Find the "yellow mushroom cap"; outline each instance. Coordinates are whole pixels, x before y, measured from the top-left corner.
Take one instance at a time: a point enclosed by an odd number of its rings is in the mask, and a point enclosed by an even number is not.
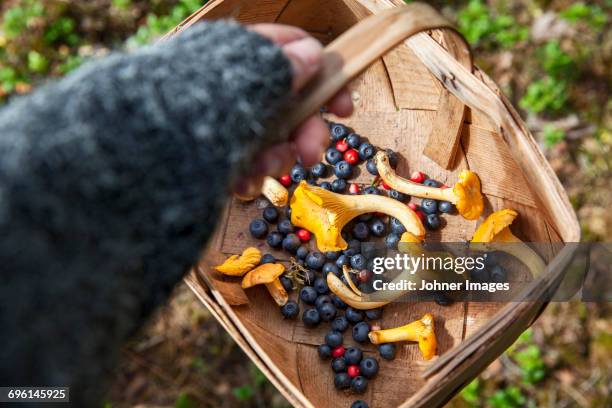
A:
[[[258,266],[246,274],[243,279],[241,285],[243,289],[246,289],[256,285],[272,283],[274,281],[285,271],[285,265],[278,263],[269,263]]]
[[[517,211],[510,209],[504,209],[495,212],[488,216],[486,220],[478,227],[472,239],[472,243],[488,243],[494,241],[496,237],[499,237],[513,222],[518,215]]]
[[[484,203],[481,191],[481,185],[478,176],[473,172],[469,170],[463,170],[459,175],[459,180],[453,188],[453,192],[457,198],[455,204],[459,213],[465,218],[469,220],[473,220],[478,219],[484,208]]]

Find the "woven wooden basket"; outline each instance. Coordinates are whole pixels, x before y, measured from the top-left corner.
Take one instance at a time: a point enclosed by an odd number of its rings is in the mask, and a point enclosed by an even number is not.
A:
[[[521,294],[532,299],[557,286],[572,255],[572,248],[552,243],[579,242],[579,225],[563,189],[521,119],[491,79],[473,65],[467,45],[444,18],[427,5],[415,3],[407,6],[400,0],[213,0],[170,33],[174,35],[201,20],[232,17],[243,23],[278,22],[302,27],[326,45],[324,71],[302,94],[295,110],[288,116],[287,123],[294,124],[313,112],[342,86],[348,82],[357,109],[350,119],[342,121],[369,138],[374,145],[391,148],[400,152],[399,174],[408,175],[411,169],[420,169],[433,178],[452,186],[461,170],[470,168],[480,176],[486,203],[485,215],[502,208],[514,208],[520,215],[512,230],[525,241],[550,243],[549,250],[539,252],[548,264],[546,272]],[[334,390],[332,372],[318,359],[316,345],[321,343],[326,328],[306,330],[300,321],[284,321],[265,290],[251,289],[246,294],[236,283],[213,272],[211,266],[249,246],[262,245],[248,236],[247,224],[261,213],[255,202],[246,204],[235,199],[228,206],[219,229],[198,266],[186,278],[187,284],[279,391],[296,407],[348,407],[355,397]],[[445,308],[430,302],[389,304],[385,309],[382,327],[392,327],[417,319],[429,310],[435,315],[440,358],[424,369],[416,346],[400,347],[397,359],[381,363],[381,370],[363,398],[373,407],[415,406],[429,407],[442,405],[506,349],[542,310],[546,302],[530,301],[507,303],[459,302]],[[427,235],[427,240],[450,242],[470,240],[478,224],[457,216],[448,218],[446,228]],[[280,259],[287,259],[286,254],[272,251]]]

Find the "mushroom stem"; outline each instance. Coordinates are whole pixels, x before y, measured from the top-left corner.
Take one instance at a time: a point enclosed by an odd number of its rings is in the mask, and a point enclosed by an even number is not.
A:
[[[282,207],[288,204],[289,194],[287,189],[275,179],[269,176],[265,176],[262,185],[261,190],[261,194],[267,198],[274,206]],[[239,199],[245,201],[250,201],[255,199],[260,194],[254,195],[236,195]]]
[[[387,185],[400,192],[410,195],[422,198],[427,198],[444,201],[448,201],[454,204],[461,215],[465,218],[471,220],[477,219],[483,211],[484,205],[481,191],[480,190],[480,181],[478,177],[475,173],[468,170],[463,170],[459,176],[459,180],[453,188],[438,188],[415,183],[398,175],[389,163],[389,159],[386,153],[381,151],[376,154],[374,158],[379,175]]]
[[[343,275],[348,284],[350,288],[356,295],[361,297],[362,293],[357,287],[350,276],[350,272],[348,267],[347,265],[343,265],[342,270],[343,268]]]
[[[282,284],[278,278],[273,281],[265,284],[268,291],[275,301],[279,306],[283,306],[287,303],[288,299],[288,295]]]
[[[366,297],[357,295],[346,286],[343,283],[338,277],[331,273],[327,274],[327,283],[330,291],[338,296],[348,305],[356,309],[363,310],[367,310],[379,308],[388,304],[393,300],[381,301],[368,301]],[[403,294],[398,292],[400,296]]]
[[[434,328],[434,321],[433,317],[430,313],[426,313],[422,318],[406,325],[391,329],[371,331],[368,335],[372,344],[378,344],[405,341],[419,342],[419,348],[425,360],[430,360],[435,355],[437,344]]]

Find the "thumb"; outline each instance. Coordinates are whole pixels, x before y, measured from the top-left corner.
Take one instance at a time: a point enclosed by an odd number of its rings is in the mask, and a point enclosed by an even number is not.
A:
[[[317,72],[321,68],[322,52],[323,48],[320,42],[311,37],[307,37],[285,44],[282,48],[285,54],[291,63],[293,78],[293,82],[292,87],[293,91],[299,91]]]

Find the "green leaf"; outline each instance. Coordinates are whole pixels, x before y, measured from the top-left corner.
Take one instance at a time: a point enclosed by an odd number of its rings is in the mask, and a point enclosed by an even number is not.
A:
[[[544,112],[555,113],[560,111],[565,108],[568,98],[568,85],[566,81],[562,80],[556,80],[550,77],[532,82],[528,87],[525,94],[519,102],[519,106],[529,111],[536,113]]]
[[[478,406],[480,401],[480,384],[478,379],[475,379],[462,390],[460,394],[463,399],[469,404],[473,406]]]
[[[236,399],[237,399],[242,402],[248,401],[249,400],[253,397],[254,393],[254,391],[251,385],[244,385],[240,387],[233,388],[232,393]]]
[[[174,405],[175,408],[196,408],[196,406],[195,402],[191,399],[187,393],[183,392],[177,397],[177,398]]]
[[[42,74],[46,72],[49,65],[48,59],[37,51],[32,50],[28,54],[28,69],[33,72]]]

